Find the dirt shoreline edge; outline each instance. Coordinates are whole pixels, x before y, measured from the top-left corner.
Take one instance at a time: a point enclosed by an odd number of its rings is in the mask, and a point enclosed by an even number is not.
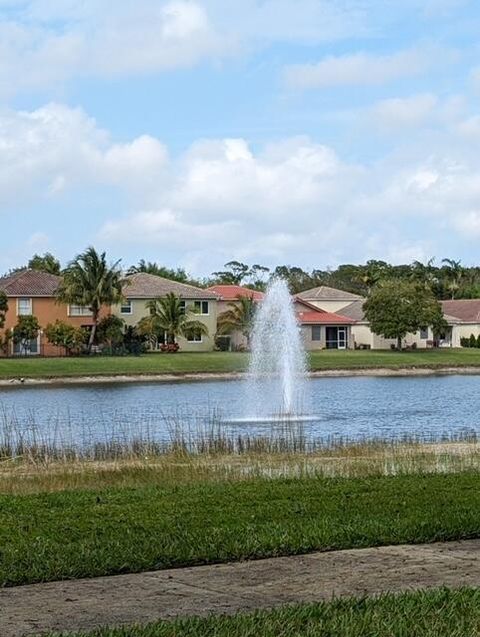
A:
[[[127,383],[163,383],[219,381],[239,380],[246,377],[246,372],[204,372],[190,373],[132,374],[117,374],[74,376],[42,377],[37,378],[17,377],[0,379],[0,387],[27,386],[75,385]],[[310,378],[361,377],[400,377],[405,376],[420,377],[440,375],[480,375],[480,367],[463,367],[447,366],[445,367],[416,367],[390,368],[386,367],[314,370],[309,373]]]

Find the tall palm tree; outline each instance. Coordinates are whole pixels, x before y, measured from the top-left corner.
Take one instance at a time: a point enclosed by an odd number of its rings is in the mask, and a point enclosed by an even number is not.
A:
[[[111,265],[107,264],[105,251],[100,254],[93,247],[88,247],[84,252],[80,254],[68,265],[63,274],[63,280],[57,292],[57,298],[59,302],[88,307],[92,314],[92,328],[88,339],[87,351],[90,352],[94,341],[101,309],[105,305],[111,305],[119,303],[123,297],[122,291],[123,283],[118,261]]]
[[[255,313],[257,308],[257,304],[252,296],[239,296],[236,301],[228,303],[229,309],[221,313],[218,318],[218,330],[220,334],[228,334],[236,330],[240,331],[247,341],[247,346],[249,349],[250,343],[251,331],[252,331]]]
[[[450,291],[452,300],[455,299],[455,294],[459,289],[463,278],[465,274],[465,268],[461,265],[461,261],[458,261],[451,259],[444,258],[441,263],[445,265],[445,268],[447,277],[447,281],[446,288]]]
[[[163,298],[152,299],[146,303],[146,307],[151,314],[141,319],[138,325],[139,333],[146,335],[157,337],[162,334],[166,334],[168,344],[175,344],[177,335],[187,338],[195,333],[203,335],[208,335],[208,329],[204,323],[193,318],[196,314],[186,309],[180,298],[171,291]]]

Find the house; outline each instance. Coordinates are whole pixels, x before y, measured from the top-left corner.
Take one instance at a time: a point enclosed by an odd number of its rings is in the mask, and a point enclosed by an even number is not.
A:
[[[300,327],[305,347],[308,351],[312,351],[320,349],[354,349],[354,339],[352,333],[355,323],[354,319],[329,311],[320,308],[300,298],[300,294],[294,297],[294,307]]]
[[[91,329],[92,323],[92,316],[89,309],[81,306],[59,304],[56,299],[57,290],[62,280],[61,277],[43,272],[26,269],[0,278],[0,290],[6,294],[8,302],[8,310],[5,323],[2,332],[11,331],[17,323],[19,316],[32,315],[36,317],[41,327],[38,337],[29,343],[27,347],[10,342],[8,351],[3,353],[9,355],[35,355],[56,356],[65,354],[64,350],[48,343],[43,331],[48,324],[59,320],[77,327]],[[106,308],[104,314],[108,313]]]
[[[217,295],[218,299],[217,307],[218,317],[224,312],[232,309],[231,305],[237,302],[239,298],[251,298],[256,302],[261,302],[265,296],[263,292],[238,285],[228,284],[211,285],[207,290]],[[248,345],[246,337],[239,330],[235,330],[230,334],[218,337],[225,343],[222,348],[232,350],[241,350],[246,349]]]
[[[443,311],[449,325],[446,335],[446,341],[449,342],[451,347],[461,347],[461,339],[470,337],[472,333],[477,338],[480,334],[480,299],[461,299],[457,300],[447,300],[441,301]]]
[[[217,305],[218,295],[214,292],[154,275],[140,272],[125,277],[123,292],[125,299],[123,303],[112,307],[112,313],[122,318],[128,326],[134,326],[149,313],[146,307],[147,302],[157,298],[164,298],[168,293],[173,293],[180,298],[186,309],[196,313],[195,319],[205,323],[209,335],[194,334],[188,339],[181,337],[176,338],[182,351],[193,351],[200,352],[210,351],[214,349],[217,320]]]

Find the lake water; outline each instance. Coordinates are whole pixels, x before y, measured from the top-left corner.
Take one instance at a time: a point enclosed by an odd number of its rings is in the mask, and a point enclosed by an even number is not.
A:
[[[191,437],[212,426],[212,422],[227,422],[221,429],[230,434],[268,435],[274,426],[270,423],[241,422],[231,423],[232,419],[241,419],[255,414],[255,406],[250,404],[244,381],[202,382],[109,384],[81,386],[16,387],[0,389],[0,437],[6,433],[60,445],[88,445],[94,442],[107,442],[113,438],[122,441],[140,438],[169,441],[175,428],[180,428]],[[351,440],[369,438],[393,439],[406,436],[424,439],[434,439],[480,433],[480,376],[453,375],[424,377],[359,377],[319,378],[308,380],[308,395],[303,414],[313,417],[301,425],[306,436],[315,439],[347,438]]]

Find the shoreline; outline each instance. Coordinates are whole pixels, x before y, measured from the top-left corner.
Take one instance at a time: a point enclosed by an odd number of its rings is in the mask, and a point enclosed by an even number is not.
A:
[[[4,387],[43,386],[120,384],[141,383],[150,383],[154,384],[163,383],[226,381],[246,379],[247,372],[192,372],[174,374],[170,373],[154,374],[117,374],[74,376],[6,378],[0,379],[0,388]],[[373,377],[422,377],[448,375],[480,375],[480,367],[465,366],[467,367],[444,366],[446,367],[414,367],[392,368],[385,367],[371,368],[354,368],[315,370],[308,373],[309,378]]]

